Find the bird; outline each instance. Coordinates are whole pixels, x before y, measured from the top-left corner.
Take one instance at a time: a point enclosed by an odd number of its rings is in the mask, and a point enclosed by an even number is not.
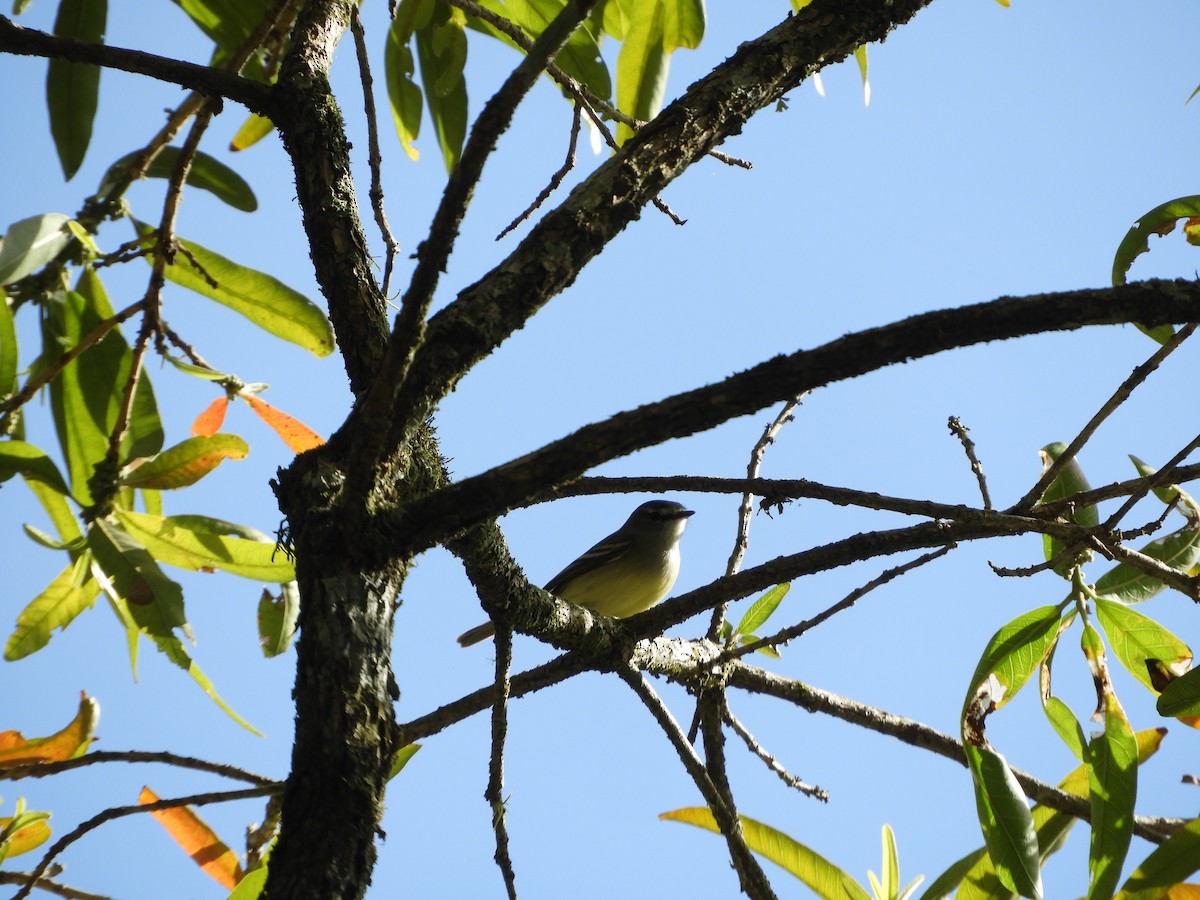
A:
[[[670,591],[678,576],[680,564],[679,543],[688,519],[695,512],[674,501],[658,499],[640,504],[621,527],[586,551],[544,585],[544,590],[563,600],[574,603],[602,615],[624,618],[649,609],[661,601]],[[494,623],[488,622],[464,632],[457,640],[464,648],[494,636]]]

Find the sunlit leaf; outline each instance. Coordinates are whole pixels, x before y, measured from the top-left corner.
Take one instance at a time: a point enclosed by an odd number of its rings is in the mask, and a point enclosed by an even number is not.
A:
[[[1177,485],[1171,484],[1157,487],[1153,489],[1155,496],[1164,503],[1170,504],[1178,501],[1180,505],[1180,511],[1191,520],[1200,519],[1200,505]],[[1129,454],[1129,458],[1140,476],[1147,477],[1154,475],[1159,471],[1133,454]]]
[[[20,220],[11,224],[0,242],[0,284],[13,283],[39,270],[58,255],[73,239],[69,230],[65,227],[70,217],[59,213],[47,213]]]
[[[132,353],[118,329],[113,329],[67,366],[50,384],[51,411],[67,466],[72,495],[85,507],[92,502],[90,481],[97,465],[107,456],[111,432],[116,426],[132,369]],[[90,267],[81,274],[76,291],[66,291],[43,323],[43,339],[47,356],[56,356],[61,348],[74,346],[114,313],[97,274]],[[163,432],[152,387],[144,371],[139,374],[132,408],[120,445],[120,460],[156,453],[162,445]]]
[[[81,692],[79,706],[75,716],[64,728],[53,734],[42,738],[26,739],[19,732],[13,731],[0,732],[0,769],[42,762],[54,762],[77,758],[85,754],[93,738],[100,714],[99,702]]]
[[[1036,670],[1050,651],[1061,629],[1066,624],[1056,606],[1044,606],[1025,613],[1000,628],[989,641],[972,677],[964,705],[964,719],[971,711],[971,707],[980,700],[980,689],[993,682],[984,701],[998,709],[1011,700]]]
[[[64,629],[84,610],[92,607],[99,588],[88,572],[89,560],[85,554],[81,556],[66,568],[18,614],[15,628],[5,644],[4,658],[9,661],[21,659],[42,648],[49,642],[53,629]]]
[[[1171,232],[1180,220],[1200,215],[1200,195],[1190,195],[1177,198],[1162,204],[1142,215],[1123,238],[1114,256],[1112,271],[1112,284],[1117,286],[1125,283],[1127,272],[1138,255],[1149,251],[1149,237],[1153,234],[1164,236]]]
[[[274,540],[251,530],[255,537],[246,537],[247,531],[244,527],[203,516],[179,516],[163,517],[119,509],[114,514],[128,534],[162,563],[192,571],[219,569],[235,575],[260,581],[286,583],[295,579],[294,566],[285,553],[278,551]]]
[[[191,807],[173,807],[149,812],[176,842],[204,872],[228,890],[232,890],[243,877],[242,867],[236,855],[199,816]],[[159,797],[148,787],[143,787],[138,798],[139,804],[147,805],[160,801]]]
[[[69,494],[69,490],[58,468],[45,452],[31,444],[21,441],[12,440],[0,442],[0,482],[4,482],[16,475],[21,474],[26,480],[37,481],[64,496]]]
[[[1082,761],[1086,750],[1086,737],[1078,720],[1068,706],[1059,697],[1051,696],[1044,699],[1043,708],[1047,718],[1059,736],[1076,757]]]
[[[0,817],[0,861],[29,852],[46,842],[51,835],[51,830],[46,820],[50,813],[27,813],[17,817]]]
[[[854,54],[855,59],[858,65],[863,86],[864,100],[864,106],[869,106],[871,95],[871,88],[868,76],[869,63],[868,62],[868,53],[866,45],[861,45],[855,49]]]
[[[1160,579],[1140,571],[1125,563],[1119,563],[1099,578],[1094,586],[1097,593],[1125,603],[1140,603],[1162,591],[1165,586]],[[1162,537],[1154,539],[1141,548],[1140,552],[1182,573],[1186,573],[1200,558],[1200,528],[1193,525]]]
[[[13,311],[4,293],[0,290],[0,403],[5,395],[16,391],[19,353]]]
[[[999,879],[1008,889],[1035,900],[1042,896],[1039,850],[1035,826],[1025,795],[1003,756],[990,747],[965,743],[964,748],[973,777],[978,817],[982,828],[988,853]]]
[[[1164,889],[1176,885],[1200,869],[1200,819],[1192,819],[1164,842],[1154,849],[1126,881],[1115,900],[1158,900],[1165,897],[1175,898],[1181,896],[1176,894],[1165,894]]]
[[[400,773],[422,745],[418,744],[407,744],[396,751],[394,755],[388,778],[390,780]]]
[[[586,21],[573,33],[554,61],[563,71],[580,82],[599,97],[607,99],[611,94],[611,80],[606,66],[600,55],[599,46],[591,29],[593,23]],[[515,22],[530,37],[536,39],[564,8],[564,0],[509,0],[505,4],[494,3],[487,6]],[[508,44],[512,42],[505,36],[497,35]],[[680,4],[691,8],[694,3]],[[701,33],[704,27],[701,11]],[[683,23],[688,28],[694,23]]]
[[[821,897],[851,900],[870,900],[869,894],[848,874],[809,848],[780,831],[745,816],[739,816],[746,843],[749,848],[780,866],[803,882]],[[691,807],[660,814],[659,819],[681,822],[719,833],[718,827],[708,807]]]
[[[249,148],[271,133],[274,127],[269,118],[261,115],[252,113],[234,135],[230,144],[230,151],[241,151]]]
[[[662,104],[669,66],[669,51],[665,47],[666,18],[663,3],[655,1],[634,4],[631,10],[627,4],[621,5],[627,11],[624,26],[624,36],[617,62],[616,100],[618,108],[631,117],[647,121],[656,115]],[[618,124],[617,141],[622,144],[634,133],[626,124]]]
[[[1134,805],[1136,797],[1138,747],[1126,716],[1115,695],[1109,691],[1105,697],[1104,731],[1089,743],[1088,764],[1091,807],[1091,838],[1089,864],[1090,882],[1088,900],[1107,900],[1116,888],[1132,836]]]
[[[191,437],[164,451],[123,471],[121,475],[121,483],[128,486],[151,488],[159,490],[176,489],[194,484],[212,471],[226,459],[243,459],[250,449],[245,441],[236,435],[226,434],[215,434],[210,436],[199,436]]]
[[[753,634],[770,618],[790,589],[790,583],[785,583],[772,587],[753,602],[738,624],[735,630],[735,634]]]
[[[998,900],[1002,898],[1015,898],[1015,894],[1000,882],[985,848],[981,848],[956,862],[932,883],[922,896],[924,900],[939,900],[952,894],[962,885],[955,896],[964,900]],[[1037,835],[1040,860],[1042,864],[1061,847],[1077,821],[1073,816],[1038,804],[1032,809],[1032,816]],[[1136,738],[1139,765],[1143,763],[1157,752],[1166,733],[1165,729],[1148,729],[1137,733]],[[1058,788],[1067,793],[1082,797],[1087,795],[1089,790],[1088,766],[1081,764],[1058,783]]]
[[[269,275],[240,265],[197,244],[179,239],[179,244],[192,259],[186,259],[183,253],[164,271],[167,279],[228,307],[275,336],[300,346],[318,356],[328,355],[333,350],[334,340],[331,325],[321,310],[307,298]],[[137,222],[138,231],[144,247],[154,248],[154,229]],[[218,285],[214,288],[193,265],[192,260]]]
[[[464,30],[465,18],[462,13],[446,4],[437,3],[428,25],[416,29],[417,58],[421,71],[421,79],[429,112],[448,173],[454,170],[457,164],[465,137],[467,121],[467,91],[463,72],[467,56],[467,42]]]
[[[1158,699],[1156,707],[1160,715],[1178,717],[1200,715],[1200,669],[1192,669],[1169,683]]]
[[[46,88],[51,131],[64,175],[68,180],[74,175],[82,163],[90,142],[94,117],[97,110],[100,66],[72,62],[52,57],[49,63]],[[53,33],[59,37],[94,43],[102,43],[106,26],[107,0],[60,0]]]
[[[409,157],[415,161],[420,157],[414,143],[419,134],[423,107],[423,99],[420,87],[414,82],[415,64],[412,51],[409,45],[418,23],[427,24],[433,10],[433,0],[401,0],[388,31],[385,53],[385,75],[389,101],[394,123],[402,146]]]
[[[233,170],[215,158],[201,151],[197,151],[192,160],[186,180],[187,184],[209,192],[234,208],[242,211],[251,212],[257,209],[257,201],[251,186]],[[146,177],[173,179],[181,148],[169,146],[161,150],[144,172]],[[106,173],[97,191],[98,195],[104,196],[123,175],[140,153],[136,152],[126,155],[113,164]]]
[[[1119,603],[1099,597],[1096,601],[1096,613],[1114,653],[1125,668],[1150,690],[1156,690],[1147,670],[1147,660],[1159,660],[1172,669],[1191,662],[1193,656],[1190,648],[1167,629],[1154,620]]]
[[[299,453],[324,445],[324,439],[302,422],[274,407],[262,400],[251,395],[244,393],[240,395],[250,407],[268,426],[272,428],[293,452]]]
[[[269,590],[264,589],[260,597],[257,614],[257,620],[260,643],[264,656],[270,658],[281,654],[289,648],[295,633],[299,611],[299,593],[295,581],[282,584],[279,596],[273,596]]]

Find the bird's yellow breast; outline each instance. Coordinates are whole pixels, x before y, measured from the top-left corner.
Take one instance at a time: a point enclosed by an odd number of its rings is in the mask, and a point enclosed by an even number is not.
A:
[[[621,565],[605,565],[572,580],[559,591],[560,598],[607,616],[622,618],[647,610],[665,598],[675,583],[679,571],[680,557],[678,549],[673,547],[661,555],[652,555],[644,561],[621,559]]]

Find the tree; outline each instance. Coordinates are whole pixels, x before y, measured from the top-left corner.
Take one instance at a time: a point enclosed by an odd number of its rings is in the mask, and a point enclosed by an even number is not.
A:
[[[793,91],[818,70],[898,31],[889,48],[936,10],[923,11],[912,25],[906,24],[925,4],[820,3],[785,19],[760,38],[751,30],[715,49],[712,71],[659,112],[654,109],[656,53],[638,54],[635,48],[694,45],[700,37],[699,20],[674,12],[659,22],[652,10],[695,10],[697,6],[608,2],[601,14],[572,3],[549,25],[535,17],[546,6],[497,5],[527,28],[525,61],[503,85],[485,83],[467,142],[457,138],[465,130],[464,84],[459,72],[463,52],[512,61],[511,50],[462,26],[488,31],[505,25],[472,5],[399,4],[382,80],[388,77],[403,140],[411,144],[416,84],[405,76],[419,67],[419,77],[451,175],[412,265],[397,257],[393,285],[403,285],[393,326],[376,273],[394,261],[385,252],[376,268],[357,203],[350,142],[360,154],[367,140],[348,139],[342,112],[358,102],[352,84],[332,95],[326,77],[337,41],[350,25],[351,3],[259,4],[263,16],[284,16],[283,29],[256,31],[258,20],[237,18],[247,7],[181,3],[199,20],[204,9],[215,11],[204,27],[216,46],[213,67],[124,53],[94,43],[104,24],[88,20],[99,4],[62,2],[58,31],[94,41],[84,46],[19,29],[4,19],[0,45],[9,52],[54,58],[52,79],[64,79],[69,88],[50,88],[56,146],[64,172],[72,174],[84,159],[88,70],[65,68],[63,63],[98,63],[199,91],[177,151],[151,170],[177,185],[189,160],[225,200],[245,200],[245,190],[211,156],[192,156],[215,112],[215,96],[267,115],[277,128],[295,177],[296,194],[317,284],[324,298],[354,399],[329,420],[330,439],[280,470],[274,487],[287,526],[275,540],[211,519],[159,519],[158,489],[185,488],[168,501],[171,514],[205,509],[192,480],[206,484],[226,475],[219,461],[245,453],[239,437],[178,438],[212,396],[189,406],[187,389],[172,371],[155,378],[156,405],[131,376],[160,344],[189,374],[216,378],[218,404],[228,391],[236,405],[257,398],[243,381],[220,376],[233,368],[218,360],[235,351],[212,334],[203,345],[179,322],[189,313],[168,292],[158,313],[161,279],[189,279],[188,287],[255,316],[267,316],[265,327],[319,354],[328,338],[314,308],[299,294],[228,266],[213,251],[238,263],[282,275],[270,263],[271,248],[256,240],[249,260],[214,228],[211,240],[176,244],[174,234],[189,236],[187,213],[168,191],[154,214],[145,214],[153,225],[121,250],[121,256],[145,255],[153,263],[149,288],[123,289],[148,300],[131,307],[123,340],[113,328],[72,363],[58,355],[78,347],[106,315],[98,282],[129,277],[87,267],[89,239],[97,233],[98,251],[111,255],[121,241],[102,225],[113,210],[99,202],[75,206],[83,232],[63,230],[64,220],[12,216],[0,268],[20,332],[20,373],[10,351],[0,375],[15,386],[7,410],[29,420],[5,447],[4,475],[22,477],[33,489],[58,533],[32,533],[61,557],[39,574],[39,585],[63,569],[37,609],[81,611],[103,588],[131,634],[144,633],[175,663],[190,667],[174,570],[163,575],[159,564],[243,569],[257,580],[285,582],[294,574],[299,594],[295,741],[281,802],[282,834],[273,852],[265,896],[359,896],[376,868],[375,837],[397,752],[435,734],[473,727],[466,717],[493,707],[491,733],[498,748],[509,716],[520,717],[521,704],[514,700],[537,687],[575,690],[576,674],[605,672],[614,685],[606,691],[643,703],[663,725],[652,762],[630,757],[657,773],[688,773],[695,792],[671,806],[710,805],[738,880],[709,888],[723,896],[738,882],[752,896],[771,896],[768,882],[747,843],[755,849],[760,832],[751,824],[739,835],[735,811],[757,818],[796,836],[797,827],[748,807],[726,739],[743,702],[768,711],[754,731],[785,763],[796,754],[795,738],[776,734],[774,719],[794,721],[794,705],[833,713],[875,732],[902,733],[920,747],[941,746],[952,757],[963,753],[916,721],[887,720],[872,705],[857,704],[807,687],[820,682],[802,663],[795,671],[767,662],[762,669],[718,643],[656,637],[686,620],[688,638],[696,638],[708,625],[701,613],[793,581],[791,594],[766,623],[728,614],[730,640],[736,627],[771,638],[781,626],[798,636],[842,609],[882,576],[906,575],[879,593],[913,584],[941,564],[940,554],[972,559],[947,575],[937,590],[956,594],[1002,590],[1006,603],[990,605],[954,639],[931,633],[909,615],[903,636],[877,634],[875,643],[855,633],[867,628],[861,616],[830,658],[836,669],[823,681],[845,695],[865,671],[875,680],[892,681],[897,667],[875,664],[895,643],[909,665],[915,657],[939,662],[931,679],[916,679],[898,696],[953,687],[949,714],[938,708],[951,729],[961,726],[974,767],[989,849],[1001,879],[1028,895],[1036,892],[1038,844],[1031,834],[1034,820],[1042,826],[1041,850],[1050,848],[1046,831],[1066,820],[1030,817],[1020,790],[1050,809],[1092,815],[1096,828],[1089,891],[1105,896],[1118,885],[1132,822],[1132,729],[1159,724],[1160,718],[1124,714],[1119,703],[1132,709],[1133,677],[1147,682],[1146,697],[1165,691],[1167,713],[1194,715],[1194,678],[1180,677],[1188,661],[1186,618],[1168,631],[1153,622],[1168,616],[1151,603],[1155,620],[1126,603],[1164,585],[1195,599],[1193,508],[1177,486],[1195,475],[1183,451],[1189,446],[1159,402],[1133,428],[1158,454],[1142,453],[1161,471],[1089,494],[1075,459],[1049,442],[1069,438],[1127,375],[1130,365],[1156,353],[1155,345],[1131,328],[1120,331],[1118,352],[1112,329],[1072,333],[1048,346],[1052,353],[1096,358],[1085,376],[1071,359],[1070,380],[1040,360],[1032,382],[1057,432],[1020,448],[1027,459],[1043,444],[1047,461],[1063,460],[1039,484],[1013,453],[988,481],[1000,512],[974,492],[961,448],[971,448],[964,430],[929,477],[902,496],[874,469],[903,447],[918,419],[907,408],[893,427],[867,428],[841,452],[851,469],[853,490],[824,483],[688,477],[707,468],[735,471],[749,449],[740,450],[735,463],[727,446],[709,458],[704,437],[691,437],[823,387],[802,409],[798,426],[814,421],[825,396],[838,396],[843,411],[828,421],[831,434],[848,428],[845,411],[865,401],[849,380],[873,372],[870,389],[904,393],[912,370],[949,364],[932,354],[956,350],[952,367],[942,376],[969,382],[971,371],[1007,382],[1016,358],[1003,356],[1015,339],[1095,325],[1138,322],[1150,327],[1196,320],[1197,289],[1189,282],[1153,281],[1044,294],[1055,274],[1018,281],[1027,297],[971,302],[980,289],[942,259],[915,266],[908,276],[915,282],[948,280],[952,309],[864,320],[818,299],[830,289],[795,272],[795,289],[806,292],[810,315],[785,320],[778,303],[725,303],[715,309],[686,297],[662,317],[652,305],[674,280],[643,271],[620,271],[609,286],[614,302],[641,292],[635,304],[621,305],[614,342],[589,358],[608,365],[586,377],[601,384],[605,414],[575,419],[556,410],[553,390],[562,370],[593,352],[604,307],[592,311],[593,322],[554,336],[513,334],[540,321],[563,302],[552,303],[628,228],[666,228],[666,220],[633,224],[676,179],[761,111],[795,101]],[[690,591],[640,618],[616,624],[565,607],[530,586],[509,551],[494,517],[554,497],[621,491],[712,493],[728,499],[750,490],[777,516],[753,525],[777,550],[762,555],[767,561]],[[621,149],[573,178],[570,193],[555,194],[498,254],[450,254],[474,195],[504,188],[499,158],[480,174],[524,91],[540,79],[544,62],[583,17],[595,35],[608,31],[621,109],[652,121],[644,127],[626,126]],[[1094,782],[1089,804],[1049,788],[1076,763],[1063,753],[1050,757],[1057,739],[1043,726],[1035,745],[1046,754],[1046,776],[1017,786],[993,745],[1012,758],[1014,745],[1001,732],[1008,709],[989,717],[991,705],[1003,705],[1048,656],[1062,627],[1072,644],[1084,630],[1105,717],[1103,735],[1089,740],[1076,722],[1086,702],[1065,692],[1076,713],[1048,700],[1047,707],[1064,743],[1086,758]],[[476,670],[481,655],[465,656],[446,640],[479,613],[446,593],[424,623],[396,631],[404,649],[395,651],[392,616],[435,605],[429,594],[413,593],[414,559],[441,544],[460,559],[488,614],[520,632],[535,634],[562,650],[551,662],[527,671],[512,670],[506,627],[497,645],[498,663],[488,687]],[[1010,577],[998,588],[965,543],[1013,534],[1042,535],[1057,572],[1042,572],[1035,581]],[[490,381],[487,366],[503,365],[506,353],[532,363],[526,375],[498,377],[505,416],[464,426],[453,418],[453,393],[469,376]],[[498,857],[507,857],[505,822],[521,822],[518,792],[510,811],[500,784],[502,754],[491,753],[490,810],[475,810],[490,826],[494,819]],[[623,481],[579,477],[598,466],[684,436],[687,442],[639,456],[638,473],[657,467],[688,474]],[[1182,820],[1139,821],[1141,835],[1189,859]],[[604,93],[603,76],[583,43],[556,59],[595,92]],[[589,512],[545,563],[551,569],[604,530]],[[730,351],[753,328],[788,338],[749,358]],[[757,231],[753,223],[743,227],[771,245],[771,253],[793,270],[797,263],[786,233]],[[553,869],[538,851],[514,852],[514,867],[520,880]],[[1105,481],[1116,481],[1113,456],[1140,451],[1123,440],[1087,449],[1104,460]],[[662,381],[660,398],[625,385],[661,367],[664,360],[673,371]],[[806,521],[819,500],[863,510],[863,516]],[[1125,211],[1126,221],[1181,192],[1178,188],[1147,197],[1143,186]],[[1142,219],[1143,229],[1192,216],[1192,200]],[[544,154],[551,141],[518,119],[522,152]],[[115,165],[109,190],[115,199],[146,160]],[[238,47],[265,40],[271,52],[254,54],[242,77],[219,67],[237,68]],[[665,708],[684,724],[695,709],[699,735],[695,749],[668,723]],[[51,422],[40,421],[25,395],[45,385],[51,397]],[[1054,697],[1065,670],[1080,675],[1079,657],[1059,646]],[[945,866],[984,840],[954,841],[931,865]],[[627,751],[620,728],[593,731],[613,755]],[[302,430],[277,414],[257,408],[303,447],[311,447]],[[676,339],[681,318],[713,317],[711,328]],[[1037,562],[1028,538],[1005,564],[1011,570]],[[418,234],[425,216],[394,204],[405,231]],[[982,366],[964,348],[1005,338]],[[1132,673],[1127,685],[1108,676],[1100,661],[1126,663]],[[29,643],[60,619],[24,620]],[[801,324],[828,339],[788,335],[776,323]],[[461,770],[473,794],[481,787],[480,761]],[[287,588],[262,607],[267,613],[291,609]],[[58,466],[38,453],[59,429]],[[189,616],[196,619],[196,594],[213,592],[210,580],[194,590],[188,582]],[[729,440],[747,446],[763,424],[729,433]],[[1031,198],[1023,208],[1034,216],[1063,216]],[[705,854],[719,845],[687,834],[692,853]],[[1168,508],[1162,524],[1144,535],[1131,533]],[[578,824],[596,815],[586,804],[567,813]],[[1138,387],[1130,401],[1115,404],[1125,416],[1149,388]],[[712,266],[695,263],[699,278],[689,289],[701,291]],[[705,585],[722,567],[709,563],[692,585]],[[281,641],[286,614],[262,630]],[[646,673],[683,686],[697,699],[659,682],[651,686]],[[1085,550],[1115,557],[1076,566]],[[959,222],[964,209],[941,210],[940,223]],[[569,108],[555,100],[564,143]],[[549,513],[537,520],[544,534],[560,526]],[[965,780],[957,787],[957,806],[970,807]],[[211,510],[214,518],[240,519],[229,506]],[[828,857],[839,849],[798,835]],[[549,768],[556,758],[553,749],[537,756],[537,765]],[[1068,891],[1083,885],[1082,865],[1073,870]],[[739,283],[757,291],[753,271],[739,273]],[[553,722],[532,725],[550,744]],[[30,72],[29,60],[6,60],[14,71]],[[611,873],[596,879],[607,894],[616,881]],[[512,704],[496,703],[497,683],[507,690]],[[923,235],[921,246],[946,239],[941,231]],[[987,423],[963,416],[978,438]],[[952,501],[941,503],[951,479],[959,479]],[[406,708],[411,694],[431,701],[418,708]],[[1122,510],[1122,497],[1139,497],[1145,502]],[[1130,250],[1118,258],[1120,277],[1131,261]],[[1150,852],[1139,845],[1127,872]],[[1102,250],[1110,258],[1124,225]],[[582,787],[572,782],[554,787],[561,795]],[[856,813],[880,827],[873,808]],[[923,573],[905,574],[908,565],[929,563]],[[468,477],[451,474],[459,466],[480,471]],[[420,178],[431,180],[428,159],[420,163]],[[696,214],[667,198],[680,217]],[[836,634],[841,615],[819,631]],[[844,583],[827,574],[845,569],[851,573]],[[253,788],[258,794],[276,794],[275,784]],[[1013,765],[1044,761],[1024,753]],[[155,418],[166,418],[166,437],[159,435]],[[287,369],[276,379],[276,392],[289,380]],[[757,362],[784,347],[790,355]],[[540,166],[539,184],[557,163]],[[741,174],[718,169],[729,184]],[[408,660],[421,647],[421,669]],[[648,44],[638,42],[645,29],[656,38]],[[916,358],[904,371],[886,367]],[[1144,500],[1156,488],[1165,502]],[[589,726],[602,710],[589,706]],[[401,169],[391,152],[387,170]],[[28,319],[41,318],[41,336]],[[460,691],[459,670],[470,670]],[[444,419],[459,430],[449,438]],[[405,771],[392,789],[404,790]],[[383,35],[372,29],[377,52]]]

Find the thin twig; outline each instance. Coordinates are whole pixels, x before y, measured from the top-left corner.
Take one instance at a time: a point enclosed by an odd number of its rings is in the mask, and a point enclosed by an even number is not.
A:
[[[507,731],[507,706],[509,697],[512,656],[512,631],[504,622],[497,622],[495,634],[495,648],[496,652],[494,698],[491,720],[491,751],[489,769],[489,779],[485,794],[491,810],[496,846],[494,858],[501,872],[509,900],[516,900],[515,873],[509,852],[509,840],[506,825],[506,815],[504,795],[504,754]]]
[[[73,888],[52,880],[48,877],[43,877],[35,880],[34,887],[68,900],[112,900],[109,897],[88,892]],[[28,883],[29,873],[14,871],[8,871],[0,873],[0,884],[9,884],[18,885]]]
[[[268,798],[262,822],[247,827],[245,839],[246,849],[246,873],[262,867],[267,849],[278,833],[282,808],[282,795],[276,794]]]
[[[970,463],[971,471],[975,474],[980,490],[984,508],[989,509],[993,508],[986,480],[982,466],[975,452],[975,443],[969,438],[969,429],[962,425],[958,417],[950,416],[948,422],[949,430],[959,439]]]
[[[735,811],[730,809],[725,796],[713,782],[708,769],[698,756],[673,715],[639,671],[627,664],[617,668],[619,676],[635,693],[651,713],[675,749],[681,761],[704,798],[729,846],[731,858],[739,876],[743,890],[753,897],[775,897],[758,863],[746,846]],[[765,885],[765,892],[753,890],[760,885]],[[756,870],[759,877],[754,878],[749,875]]]
[[[209,792],[177,798],[156,801],[151,803],[109,808],[85,821],[63,836],[48,849],[38,864],[29,874],[29,878],[10,900],[21,900],[28,895],[38,879],[42,877],[50,863],[69,846],[91,831],[108,822],[128,816],[193,805],[202,805],[221,802],[228,802],[270,795],[282,790],[281,784],[224,792]]]
[[[563,164],[551,177],[548,183],[539,193],[532,203],[500,232],[495,239],[499,241],[531,216],[551,195],[574,166],[575,162],[578,137],[580,132],[582,116],[580,104],[576,103],[573,107],[572,124],[570,132],[567,154]]]
[[[81,757],[64,761],[34,763],[0,769],[0,780],[16,781],[21,779],[46,777],[94,765],[116,762],[152,764],[163,764],[185,769],[202,771],[260,786],[280,785],[280,782],[231,765],[165,752],[135,751],[92,751]]]
[[[774,756],[761,746],[748,729],[732,712],[726,703],[723,710],[724,720],[743,741],[752,754],[758,758],[788,786],[806,795],[827,803],[829,799],[828,792],[818,786],[810,785],[788,771]]]
[[[784,629],[773,635],[741,645],[728,648],[723,656],[730,660],[737,659],[764,647],[776,647],[803,634],[837,614],[850,608],[865,595],[904,574],[943,556],[956,547],[952,543],[924,554],[906,563],[887,569],[877,577],[852,591],[842,599],[815,616]]]
[[[877,733],[893,737],[915,747],[933,752],[965,767],[967,763],[961,744],[954,738],[925,724],[739,662],[730,668],[730,686],[787,701],[811,712],[819,712]],[[1013,769],[1013,773],[1027,795],[1036,802],[1083,820],[1091,820],[1091,808],[1087,798],[1062,791],[1018,769]],[[1135,816],[1133,833],[1159,845],[1186,823],[1185,819],[1162,817]]]
[[[774,898],[775,894],[768,878],[746,843],[731,786],[728,780],[724,743],[725,739],[722,725],[727,708],[724,684],[709,686],[700,696],[699,705],[703,742],[705,750],[705,767],[716,789],[722,797],[731,817],[731,826],[727,832],[723,827],[722,832],[726,838],[732,862],[740,878],[742,891],[751,897]]]
[[[368,159],[371,176],[369,196],[376,223],[386,248],[386,252],[381,292],[385,299],[388,293],[395,259],[401,248],[392,233],[384,208],[384,195],[381,178],[381,157],[375,105],[373,95],[373,83],[365,37],[358,6],[351,6],[351,27],[354,38],[364,99],[364,111],[367,127],[369,152]]]
[[[1042,496],[1067,463],[1074,459],[1080,449],[1098,428],[1162,362],[1195,331],[1197,323],[1189,323],[1183,327],[1143,363],[1135,368],[1059,456],[1048,466],[1035,484],[1009,511],[1020,513],[1029,510]]]
[[[1200,446],[1200,435],[1197,435],[1165,464],[1152,475],[1146,477],[1138,490],[1131,492],[1122,504],[1103,525],[1112,529],[1132,507],[1155,488],[1173,483],[1177,478],[1179,473],[1177,469],[1182,461]]]

